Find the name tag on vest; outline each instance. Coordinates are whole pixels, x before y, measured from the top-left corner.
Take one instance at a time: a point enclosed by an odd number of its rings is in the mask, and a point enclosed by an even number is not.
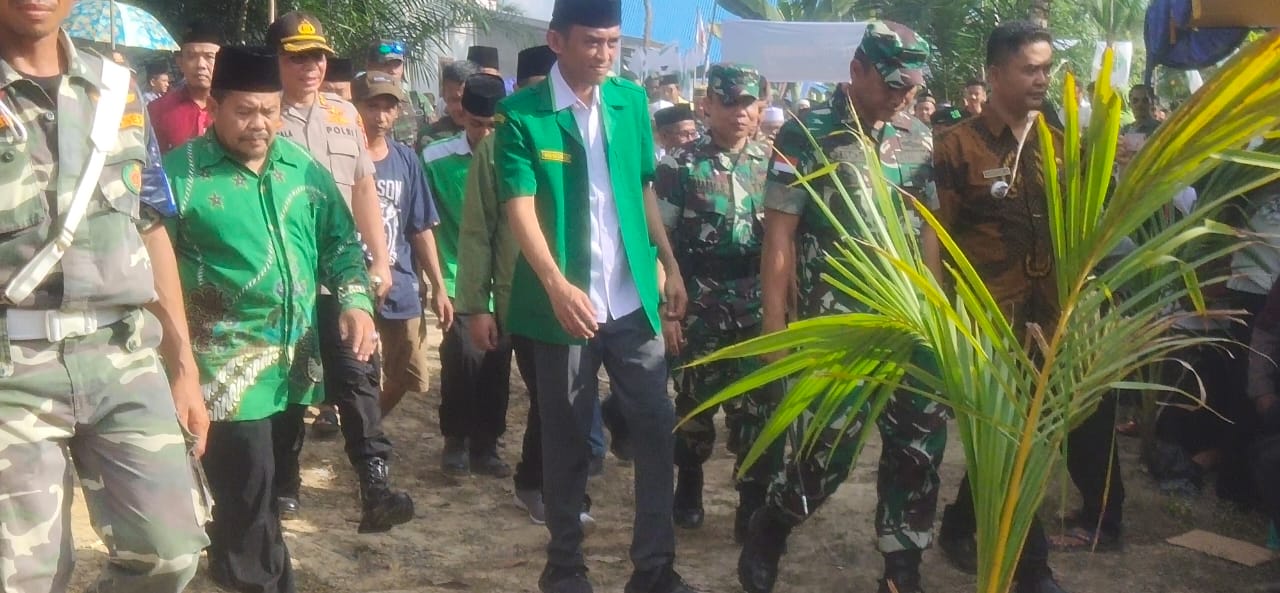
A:
[[[563,152],[548,150],[540,150],[540,156],[543,161],[548,161],[564,163],[571,163],[571,155]]]

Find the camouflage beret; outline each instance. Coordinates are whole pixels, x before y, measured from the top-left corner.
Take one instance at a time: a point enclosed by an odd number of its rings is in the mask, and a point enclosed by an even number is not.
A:
[[[920,86],[925,83],[925,72],[930,54],[930,47],[927,41],[905,26],[896,22],[876,20],[869,23],[859,48],[884,79],[889,86],[896,88]]]
[[[711,66],[707,72],[707,94],[718,96],[722,103],[732,103],[737,101],[740,97],[749,96],[754,99],[759,99],[762,95],[762,79],[759,73],[755,68],[740,64],[720,63]]]

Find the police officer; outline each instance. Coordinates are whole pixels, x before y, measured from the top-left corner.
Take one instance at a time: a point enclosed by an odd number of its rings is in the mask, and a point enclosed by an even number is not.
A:
[[[74,558],[67,509],[74,462],[95,530],[102,536],[109,557],[94,591],[127,593],[179,593],[194,576],[205,537],[207,508],[193,473],[191,454],[200,455],[209,423],[191,350],[173,250],[160,218],[174,211],[161,182],[143,173],[149,158],[146,112],[128,71],[95,54],[77,49],[61,28],[73,0],[48,0],[38,3],[0,2],[0,226],[5,229],[0,249],[0,467],[0,589],[8,593],[41,593],[67,590]],[[162,357],[170,378],[160,369]]]
[[[338,97],[318,92],[329,58],[335,55],[328,43],[320,20],[304,12],[289,12],[270,25],[267,34],[268,44],[278,52],[283,92],[283,124],[280,135],[304,146],[319,163],[329,170],[352,211],[359,232],[372,260],[369,274],[380,299],[390,288],[387,245],[374,179],[374,165],[367,152],[367,144],[356,107]],[[318,329],[326,396],[338,405],[348,458],[361,479],[361,492],[374,494],[364,499],[362,524],[390,528],[390,524],[375,519],[379,517],[394,517],[393,523],[407,521],[412,515],[412,501],[406,493],[390,491],[387,464],[392,447],[382,428],[378,366],[375,361],[360,361],[350,350],[343,348],[338,322],[341,311],[339,295],[321,294],[318,300]],[[298,491],[300,484],[298,461],[303,439],[302,427],[305,405],[294,405],[280,420],[275,440],[277,447],[277,491],[283,515],[295,514],[299,511]]]
[[[761,322],[759,268],[763,237],[764,195],[770,152],[768,146],[750,138],[759,116],[760,75],[752,67],[717,63],[708,70],[708,92],[703,104],[708,116],[710,133],[665,155],[655,174],[655,189],[666,227],[689,292],[690,304],[684,321],[666,321],[664,331],[668,351],[675,356],[676,416],[683,417],[735,380],[761,367],[756,359],[736,359],[683,370],[683,366],[718,349],[759,336]],[[673,515],[676,526],[698,528],[704,519],[702,465],[709,459],[715,440],[714,410],[710,410],[681,425],[676,432],[675,465],[679,469]],[[728,410],[729,440],[740,460],[758,435],[769,412],[767,396],[754,393]],[[740,499],[734,533],[741,539],[750,515],[763,504],[768,484],[781,461],[781,449],[775,447],[775,452],[756,464],[738,484]]]
[[[861,307],[820,278],[827,271],[826,252],[842,238],[806,190],[793,184],[802,176],[813,173],[829,162],[841,163],[841,171],[866,171],[868,163],[859,134],[865,132],[876,146],[876,155],[892,183],[926,202],[936,200],[932,179],[932,142],[928,127],[903,111],[922,82],[930,44],[897,22],[871,22],[850,66],[852,82],[843,96],[827,108],[812,110],[803,127],[797,121],[787,123],[776,138],[765,201],[765,240],[762,267],[764,332],[769,333],[785,328],[793,278],[799,264],[799,318],[854,311]],[[937,471],[946,443],[947,408],[905,390],[892,399],[878,421],[884,446],[877,478],[879,497],[876,519],[878,546],[885,557],[885,575],[879,591],[920,592],[918,568],[922,550],[930,544],[939,482]],[[765,507],[753,515],[739,563],[739,579],[749,593],[771,592],[787,535],[830,497],[847,476],[855,460],[857,436],[865,427],[858,409],[836,410],[828,429],[813,450],[793,454],[783,477],[771,486]],[[849,228],[858,228],[851,220],[862,214],[851,210],[827,177],[813,181],[828,210]],[[923,252],[932,269],[938,270],[937,239],[926,227],[922,233]],[[923,221],[906,204],[902,214],[920,229]],[[843,188],[851,193],[860,189],[851,179]],[[812,423],[812,412],[802,417]]]

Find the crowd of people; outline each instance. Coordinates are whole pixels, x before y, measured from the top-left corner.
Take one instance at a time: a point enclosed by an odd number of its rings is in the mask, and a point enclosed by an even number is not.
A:
[[[96,591],[180,593],[207,553],[209,577],[221,587],[245,593],[291,593],[297,589],[281,523],[303,512],[299,461],[309,408],[313,439],[340,435],[359,483],[360,533],[386,532],[415,518],[414,499],[392,485],[385,419],[408,394],[429,393],[427,320],[439,326],[441,471],[514,480],[516,504],[548,532],[542,593],[590,593],[583,536],[593,523],[587,479],[602,472],[606,449],[634,466],[635,519],[627,593],[693,592],[676,571],[676,531],[703,525],[704,468],[718,439],[714,408],[676,425],[711,397],[786,353],[687,367],[695,359],[800,320],[864,307],[822,280],[838,221],[880,214],[850,210],[839,190],[855,191],[874,157],[892,184],[929,207],[977,270],[1015,328],[1057,319],[1036,114],[1058,121],[1046,102],[1054,59],[1051,33],[1019,21],[990,32],[983,79],[968,83],[957,106],[927,92],[930,43],[903,24],[873,20],[831,98],[788,102],[749,64],[713,63],[691,102],[680,96],[679,79],[616,77],[621,17],[619,0],[556,0],[546,44],[521,51],[509,94],[496,49],[478,46],[442,69],[438,120],[430,100],[406,90],[404,41],[375,38],[364,56],[339,57],[316,15],[290,11],[269,25],[264,48],[229,45],[206,23],[181,31],[175,84],[166,65],[135,73],[74,44],[61,27],[72,0],[0,1],[0,267],[5,305],[0,321],[0,590],[20,593],[64,591],[71,574],[69,504],[73,468],[110,557]],[[1251,315],[1244,327],[1223,328],[1253,352],[1206,349],[1192,357],[1215,408],[1238,425],[1230,430],[1213,413],[1172,408],[1158,418],[1145,460],[1163,485],[1197,489],[1216,470],[1223,495],[1276,512],[1273,486],[1280,455],[1275,359],[1280,348],[1280,256],[1265,241],[1231,262],[1236,273],[1218,298]],[[832,496],[854,468],[863,411],[846,405],[814,447],[800,450],[778,440],[736,483],[737,580],[748,593],[772,592],[789,535]],[[904,387],[875,423],[882,441],[874,525],[884,564],[880,592],[919,593],[922,552],[933,543],[950,409]],[[1048,562],[1050,549],[1120,550],[1125,493],[1113,440],[1121,398],[1116,395],[1070,435],[1067,466],[1084,504],[1060,536],[1033,525],[1015,575],[1016,593],[1061,593]],[[724,405],[725,440],[740,465],[787,387],[781,380]],[[937,541],[947,560],[969,573],[978,570],[973,495],[966,479],[941,518]],[[1134,121],[1121,130],[1120,169],[1164,120],[1152,88],[1139,84],[1128,92]],[[513,359],[531,401],[515,471],[503,457]],[[1259,191],[1246,226],[1275,242],[1277,192]],[[909,210],[928,267],[942,275],[938,236]],[[829,162],[845,164],[837,176],[812,179],[815,197],[795,183]],[[610,392],[601,400],[600,367],[609,375]]]

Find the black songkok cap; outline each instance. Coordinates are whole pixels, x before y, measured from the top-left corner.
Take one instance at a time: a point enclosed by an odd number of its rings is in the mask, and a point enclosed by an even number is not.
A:
[[[461,105],[469,114],[479,117],[491,117],[495,114],[497,102],[506,96],[505,83],[500,77],[485,73],[471,75],[465,82]]]
[[[659,81],[660,85],[680,85],[680,76],[677,74],[669,74],[661,77]]]
[[[688,104],[681,104],[656,111],[654,115],[655,124],[660,128],[669,125],[684,121],[690,121],[694,120],[694,115],[691,108]]]
[[[621,25],[621,5],[620,0],[556,0],[551,20],[551,28],[564,27],[575,25],[591,28],[611,28]]]
[[[326,74],[324,78],[325,82],[338,83],[352,82],[355,77],[355,68],[353,60],[341,57],[328,59]]]
[[[225,46],[220,49],[216,57],[215,66],[212,78],[211,88],[215,90],[265,93],[280,92],[282,88],[276,57],[268,48],[258,48],[231,46]]]
[[[473,63],[480,68],[490,68],[496,70],[500,70],[499,63],[499,53],[497,48],[485,46],[472,46],[468,49],[467,60]]]
[[[180,45],[185,45],[191,43],[206,43],[218,45],[223,45],[222,37],[219,31],[206,21],[192,21],[183,31],[179,41]]]
[[[146,68],[146,74],[148,78],[156,77],[162,74],[166,74],[170,71],[168,62],[163,61],[147,63]]]
[[[557,59],[556,55],[547,44],[522,50],[518,55],[517,82],[520,83],[534,76],[549,76],[551,70]]]

